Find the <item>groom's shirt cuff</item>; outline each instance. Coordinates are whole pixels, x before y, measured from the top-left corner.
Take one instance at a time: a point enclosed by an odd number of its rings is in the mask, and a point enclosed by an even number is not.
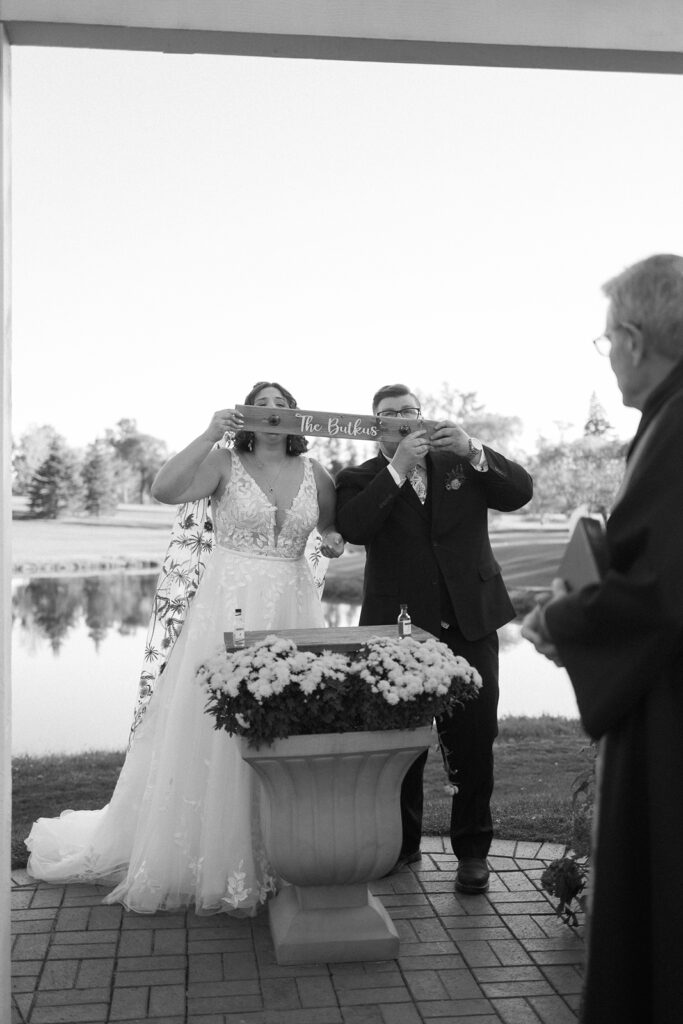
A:
[[[395,468],[391,463],[387,463],[387,468],[390,474],[394,480],[398,487],[401,487],[405,481],[406,477],[401,475]]]
[[[476,438],[470,438],[473,442],[480,450],[477,463],[470,459],[470,464],[475,471],[480,472],[486,472],[489,468],[483,444]]]

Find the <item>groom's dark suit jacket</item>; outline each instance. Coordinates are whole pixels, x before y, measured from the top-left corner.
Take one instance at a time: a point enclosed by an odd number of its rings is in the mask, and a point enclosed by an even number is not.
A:
[[[441,621],[453,615],[466,640],[479,640],[515,616],[490,544],[488,532],[488,508],[510,512],[526,504],[532,496],[532,479],[522,467],[485,446],[488,472],[477,472],[468,461],[452,454],[433,454],[427,457],[428,497],[423,507],[409,482],[399,488],[387,468],[387,460],[380,454],[359,466],[342,470],[337,477],[337,526],[347,542],[366,546],[367,553],[360,625],[395,623],[401,602],[407,604],[413,623],[439,637]]]

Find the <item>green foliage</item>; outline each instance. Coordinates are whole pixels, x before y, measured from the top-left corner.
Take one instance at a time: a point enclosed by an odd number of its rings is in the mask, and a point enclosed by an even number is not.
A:
[[[532,461],[531,472],[534,478],[534,495],[530,508],[541,515],[551,512],[570,513],[580,507],[585,507],[587,512],[597,512],[607,515],[616,496],[624,472],[625,443],[592,434],[564,444],[541,444],[539,451]]]
[[[221,650],[197,669],[197,680],[207,688],[206,710],[214,717],[216,727],[246,737],[255,748],[279,738],[316,733],[409,729],[431,722],[432,718],[451,713],[456,704],[476,697],[482,680],[463,658],[456,657],[447,646],[431,638],[423,643],[407,638],[374,638],[352,654],[300,651],[291,640],[271,635],[245,649],[227,653]]]
[[[572,813],[571,834],[566,844],[565,854],[551,863],[541,876],[541,885],[549,894],[558,898],[556,912],[565,923],[576,926],[578,921],[575,905],[584,910],[585,900],[583,894],[588,876],[596,786],[596,747],[592,742],[589,747],[584,747],[587,763],[574,779],[572,786]]]
[[[588,419],[584,426],[584,436],[603,437],[612,431],[612,427],[606,417],[604,408],[599,401],[595,392],[593,392],[590,399]]]
[[[82,492],[78,461],[74,452],[69,449],[60,437],[56,436],[51,443],[46,457],[33,473],[28,487],[29,507],[32,515],[42,518],[56,518],[64,512],[74,510],[79,507]]]
[[[444,380],[439,395],[434,395],[417,390],[415,393],[418,398],[425,418],[450,420],[461,426],[471,435],[480,438],[498,451],[508,454],[522,427],[521,418],[514,416],[507,416],[490,412],[479,402],[476,392],[463,392],[453,388]]]
[[[89,514],[98,516],[115,510],[118,503],[118,491],[114,455],[110,446],[101,440],[97,440],[87,447],[81,472],[83,483],[83,504],[85,509]]]
[[[591,854],[591,840],[596,791],[596,746],[592,744],[586,749],[587,765],[576,776],[572,785],[572,832],[569,844],[570,849],[577,857],[586,858]]]
[[[578,918],[573,906],[574,901],[579,901],[587,880],[587,871],[585,865],[570,855],[553,861],[544,871],[541,877],[542,888],[550,894],[558,899],[556,912],[564,922],[573,926],[578,925]]]
[[[341,469],[359,464],[359,448],[350,438],[317,438],[309,443],[309,454],[316,459],[335,477]],[[366,446],[362,446],[360,458],[367,458]]]
[[[16,443],[13,439],[12,469],[13,477],[12,490],[15,495],[27,495],[31,481],[39,468],[48,457],[54,445],[58,442],[64,443],[61,437],[53,426],[49,425],[34,426],[24,432]]]
[[[52,425],[34,426],[13,443],[13,494],[28,496],[31,514],[46,518],[55,518],[66,511],[73,512],[82,507],[92,515],[100,515],[114,510],[119,501],[135,500],[141,503],[148,497],[154,477],[167,458],[166,442],[138,431],[135,420],[121,419],[114,430],[108,430],[104,439],[98,438],[89,445],[81,465],[81,456],[67,445]]]
[[[116,425],[116,429],[106,431],[105,440],[117,454],[119,462],[119,483],[123,490],[122,500],[130,500],[127,490],[134,489],[134,500],[144,504],[145,497],[149,497],[151,485],[157,473],[168,457],[167,447],[164,441],[139,431],[135,419],[122,418]]]

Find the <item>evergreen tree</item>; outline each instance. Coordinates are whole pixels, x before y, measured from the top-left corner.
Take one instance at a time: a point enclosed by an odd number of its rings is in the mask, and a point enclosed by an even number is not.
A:
[[[99,439],[87,447],[82,469],[83,491],[83,504],[87,512],[92,515],[99,516],[115,510],[118,503],[116,470],[114,462],[114,455],[109,444]]]
[[[78,506],[81,494],[81,487],[78,461],[74,452],[68,449],[63,439],[58,436],[52,442],[47,456],[35,471],[28,485],[29,509],[34,516],[45,518],[56,518],[61,514]]]
[[[588,418],[584,426],[584,436],[603,437],[612,431],[612,426],[607,419],[602,405],[599,401],[595,392],[593,392],[590,397]]]

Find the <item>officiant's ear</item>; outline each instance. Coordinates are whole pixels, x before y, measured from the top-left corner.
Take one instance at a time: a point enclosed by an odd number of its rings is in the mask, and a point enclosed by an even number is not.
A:
[[[626,339],[626,348],[631,358],[632,364],[635,367],[639,366],[645,354],[647,348],[642,330],[640,326],[631,322],[623,321],[617,325],[622,329]]]

